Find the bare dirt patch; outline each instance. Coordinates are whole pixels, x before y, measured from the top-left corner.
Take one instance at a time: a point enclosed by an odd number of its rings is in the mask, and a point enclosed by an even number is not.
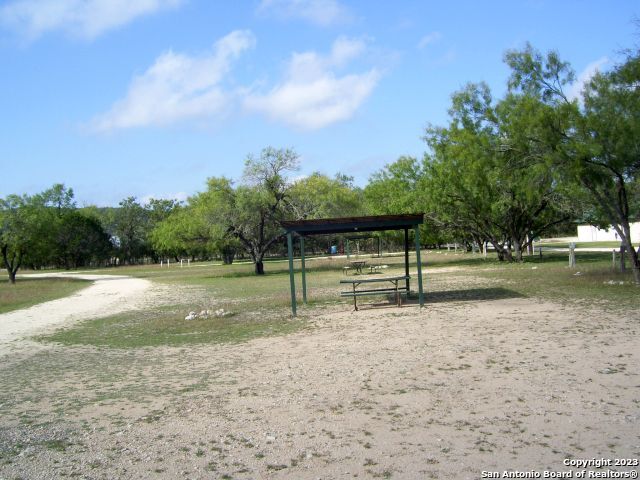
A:
[[[640,360],[638,337],[640,313],[612,314],[600,310],[518,297],[479,301],[461,294],[420,308],[415,306],[368,308],[352,313],[347,305],[305,310],[313,327],[284,337],[259,338],[243,344],[119,350],[88,347],[52,347],[25,357],[17,354],[9,366],[0,367],[0,478],[197,478],[443,478],[480,478],[481,470],[567,470],[561,463],[565,458],[638,457],[640,453],[638,388]],[[464,290],[462,277],[456,285]]]

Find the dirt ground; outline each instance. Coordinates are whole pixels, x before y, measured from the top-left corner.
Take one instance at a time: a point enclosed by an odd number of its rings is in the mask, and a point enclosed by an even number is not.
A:
[[[354,313],[347,304],[319,309],[310,319],[309,328],[288,336],[263,338],[240,344],[128,350],[54,346],[5,356],[0,367],[0,479],[116,478],[333,479],[351,478],[444,479],[490,478],[491,472],[568,472],[565,459],[640,458],[640,312],[609,312],[594,308],[550,303],[531,298],[514,297],[480,301],[452,296],[445,299],[432,298],[422,310],[415,306],[366,308]],[[637,472],[639,467],[611,466],[610,470]],[[586,469],[604,473],[607,467]]]

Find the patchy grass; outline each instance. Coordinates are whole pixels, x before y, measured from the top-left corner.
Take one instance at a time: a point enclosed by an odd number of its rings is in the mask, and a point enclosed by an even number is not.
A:
[[[484,259],[481,255],[463,254],[445,256],[441,254],[429,255],[430,265],[435,268],[449,266],[460,266],[476,278],[468,280],[471,284],[484,289],[488,295],[495,294],[492,289],[506,289],[523,297],[534,297],[564,302],[575,302],[585,305],[589,304],[624,309],[628,308],[637,309],[640,304],[640,290],[634,283],[630,268],[623,274],[613,268],[610,252],[576,252],[576,268],[568,268],[568,254],[561,252],[548,252],[543,257],[535,256],[525,256],[523,262],[511,264],[500,262],[491,257]],[[482,292],[475,291],[475,299],[482,299]]]
[[[0,313],[4,313],[15,310],[29,307],[41,303],[70,295],[83,288],[87,287],[91,282],[83,280],[64,278],[19,278],[14,286],[6,282],[0,283]]]
[[[133,312],[116,315],[104,318],[88,320],[72,327],[58,330],[52,334],[36,337],[37,340],[72,345],[76,344],[124,348],[163,346],[176,346],[207,343],[234,343],[246,341],[256,337],[287,334],[303,328],[306,324],[304,320],[293,320],[286,316],[280,317],[261,315],[252,316],[241,314],[219,317],[199,318],[195,320],[184,320],[184,310],[177,312],[171,309],[166,311]]]
[[[530,261],[520,264],[504,266],[500,269],[477,272],[481,277],[494,280],[526,296],[566,302],[574,302],[624,309],[629,308],[636,309],[640,304],[640,289],[634,284],[631,272],[621,273],[613,270],[607,254],[585,253],[577,255],[577,267],[568,268],[566,256],[559,254],[540,262]]]

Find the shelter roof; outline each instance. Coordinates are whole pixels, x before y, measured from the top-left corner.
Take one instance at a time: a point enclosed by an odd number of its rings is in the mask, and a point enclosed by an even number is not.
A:
[[[423,213],[417,214],[389,215],[332,218],[307,220],[287,221],[282,221],[281,226],[285,229],[287,233],[294,232],[304,236],[311,235],[331,234],[355,232],[364,232],[394,230],[400,230],[413,227],[423,223]]]

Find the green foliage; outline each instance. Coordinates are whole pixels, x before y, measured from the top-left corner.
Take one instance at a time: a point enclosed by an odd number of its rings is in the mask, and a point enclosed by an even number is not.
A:
[[[256,274],[264,274],[264,257],[270,251],[282,247],[283,231],[279,223],[284,219],[319,218],[363,214],[362,191],[352,185],[352,178],[338,174],[333,179],[317,172],[291,183],[287,175],[298,168],[298,156],[293,150],[268,147],[261,152],[260,157],[249,155],[245,163],[245,168],[241,183],[235,186],[229,178],[213,177],[208,179],[207,190],[190,197],[186,206],[175,209],[166,219],[158,223],[150,235],[153,248],[164,254],[186,254],[194,256],[220,255],[225,263],[231,263],[237,251],[243,251],[253,260]]]
[[[148,211],[144,209],[135,197],[129,197],[119,202],[119,207],[115,213],[115,229],[114,233],[116,237],[121,259],[125,263],[135,263],[137,259],[149,253],[146,247],[146,237],[149,221]]]
[[[174,199],[159,199],[151,198],[146,206],[146,210],[148,211],[148,217],[151,224],[155,225],[164,220],[176,209],[181,205],[181,202]]]
[[[575,81],[575,75],[569,64],[561,60],[557,52],[551,50],[545,57],[528,43],[523,50],[510,50],[505,54],[504,61],[511,69],[511,75],[508,82],[509,91],[520,92],[526,96],[540,99],[545,102],[556,103],[560,102],[569,103],[564,91],[565,87]]]
[[[246,160],[242,184],[234,189],[227,179],[210,179],[207,195],[207,216],[212,220],[211,224],[219,226],[218,239],[224,239],[227,235],[235,239],[251,258],[255,265],[255,274],[264,274],[263,259],[268,250],[282,238],[282,230],[279,222],[288,216],[287,202],[291,186],[286,176],[287,172],[297,171],[299,165],[298,154],[290,149],[276,149],[268,146],[262,150],[259,159],[250,154]]]
[[[53,238],[54,244],[50,250],[50,254],[56,265],[67,269],[80,267],[101,263],[110,257],[112,249],[109,235],[105,232],[97,219],[89,217],[78,211],[72,210],[58,219],[55,230],[55,234]]]
[[[371,213],[380,215],[385,214],[395,214],[419,212],[421,203],[421,180],[424,174],[420,165],[414,157],[400,157],[396,162],[386,165],[384,169],[372,175],[364,191],[368,209]]]
[[[310,175],[294,182],[289,193],[288,204],[295,219],[312,219],[362,215],[364,210],[361,190],[352,187],[353,178],[338,174],[333,179],[318,172],[314,172]]]
[[[425,192],[423,188],[424,172],[421,164],[415,158],[403,156],[396,161],[386,166],[381,170],[373,174],[364,190],[364,195],[367,211],[375,215],[415,213],[425,212]],[[425,224],[421,226],[421,238],[423,244],[437,245],[446,241],[440,229],[427,219]],[[379,235],[389,244],[402,245],[404,241],[404,235],[402,231],[380,232]]]
[[[638,177],[640,170],[640,147],[637,142],[640,131],[640,51],[630,52],[626,60],[609,72],[596,74],[586,85],[581,104],[577,100],[569,101],[562,88],[574,77],[569,66],[559,60],[556,54],[550,53],[545,58],[528,46],[524,51],[509,53],[508,60],[513,72],[510,82],[512,90],[525,92],[552,111],[547,117],[546,128],[547,135],[541,140],[554,148],[555,154],[551,163],[565,189],[572,192],[574,198],[579,201],[587,219],[592,223],[603,226],[612,225],[632,256],[636,282],[640,285],[640,263],[630,239],[630,221],[639,216]],[[560,139],[550,143],[549,139]]]
[[[15,284],[15,277],[16,273],[22,264],[25,256],[34,240],[33,230],[33,224],[30,213],[27,206],[30,200],[28,196],[9,195],[6,199],[2,199],[0,205],[0,249],[2,256],[3,267],[7,269],[9,276],[9,281]]]
[[[552,172],[548,167],[549,157],[553,151],[553,145],[542,141],[543,130],[539,125],[546,120],[547,112],[544,105],[527,95],[511,93],[495,104],[488,88],[485,84],[471,84],[454,95],[450,112],[451,122],[447,128],[428,128],[425,138],[433,153],[425,159],[425,192],[430,217],[442,225],[470,236],[478,244],[488,241],[494,245],[500,259],[514,260],[510,246],[515,250],[515,259],[521,260],[523,247],[532,239],[566,218],[565,200],[557,189]]]
[[[68,268],[74,268],[91,264],[99,264],[111,255],[111,245],[109,238],[96,218],[77,209],[73,197],[73,191],[58,183],[51,188],[33,196],[21,196],[11,195],[0,201],[0,249],[2,253],[2,265],[7,269],[10,283],[15,283],[15,275],[19,268],[25,265],[34,268],[49,266]]]
[[[190,198],[187,206],[176,206],[167,217],[156,225],[150,236],[151,242],[154,249],[163,255],[170,255],[174,256],[185,255],[202,258],[212,255],[220,255],[226,263],[232,263],[239,244],[229,235],[224,226],[224,219],[232,213],[228,210],[232,193],[231,181],[224,178],[210,178],[208,182],[209,189]]]

